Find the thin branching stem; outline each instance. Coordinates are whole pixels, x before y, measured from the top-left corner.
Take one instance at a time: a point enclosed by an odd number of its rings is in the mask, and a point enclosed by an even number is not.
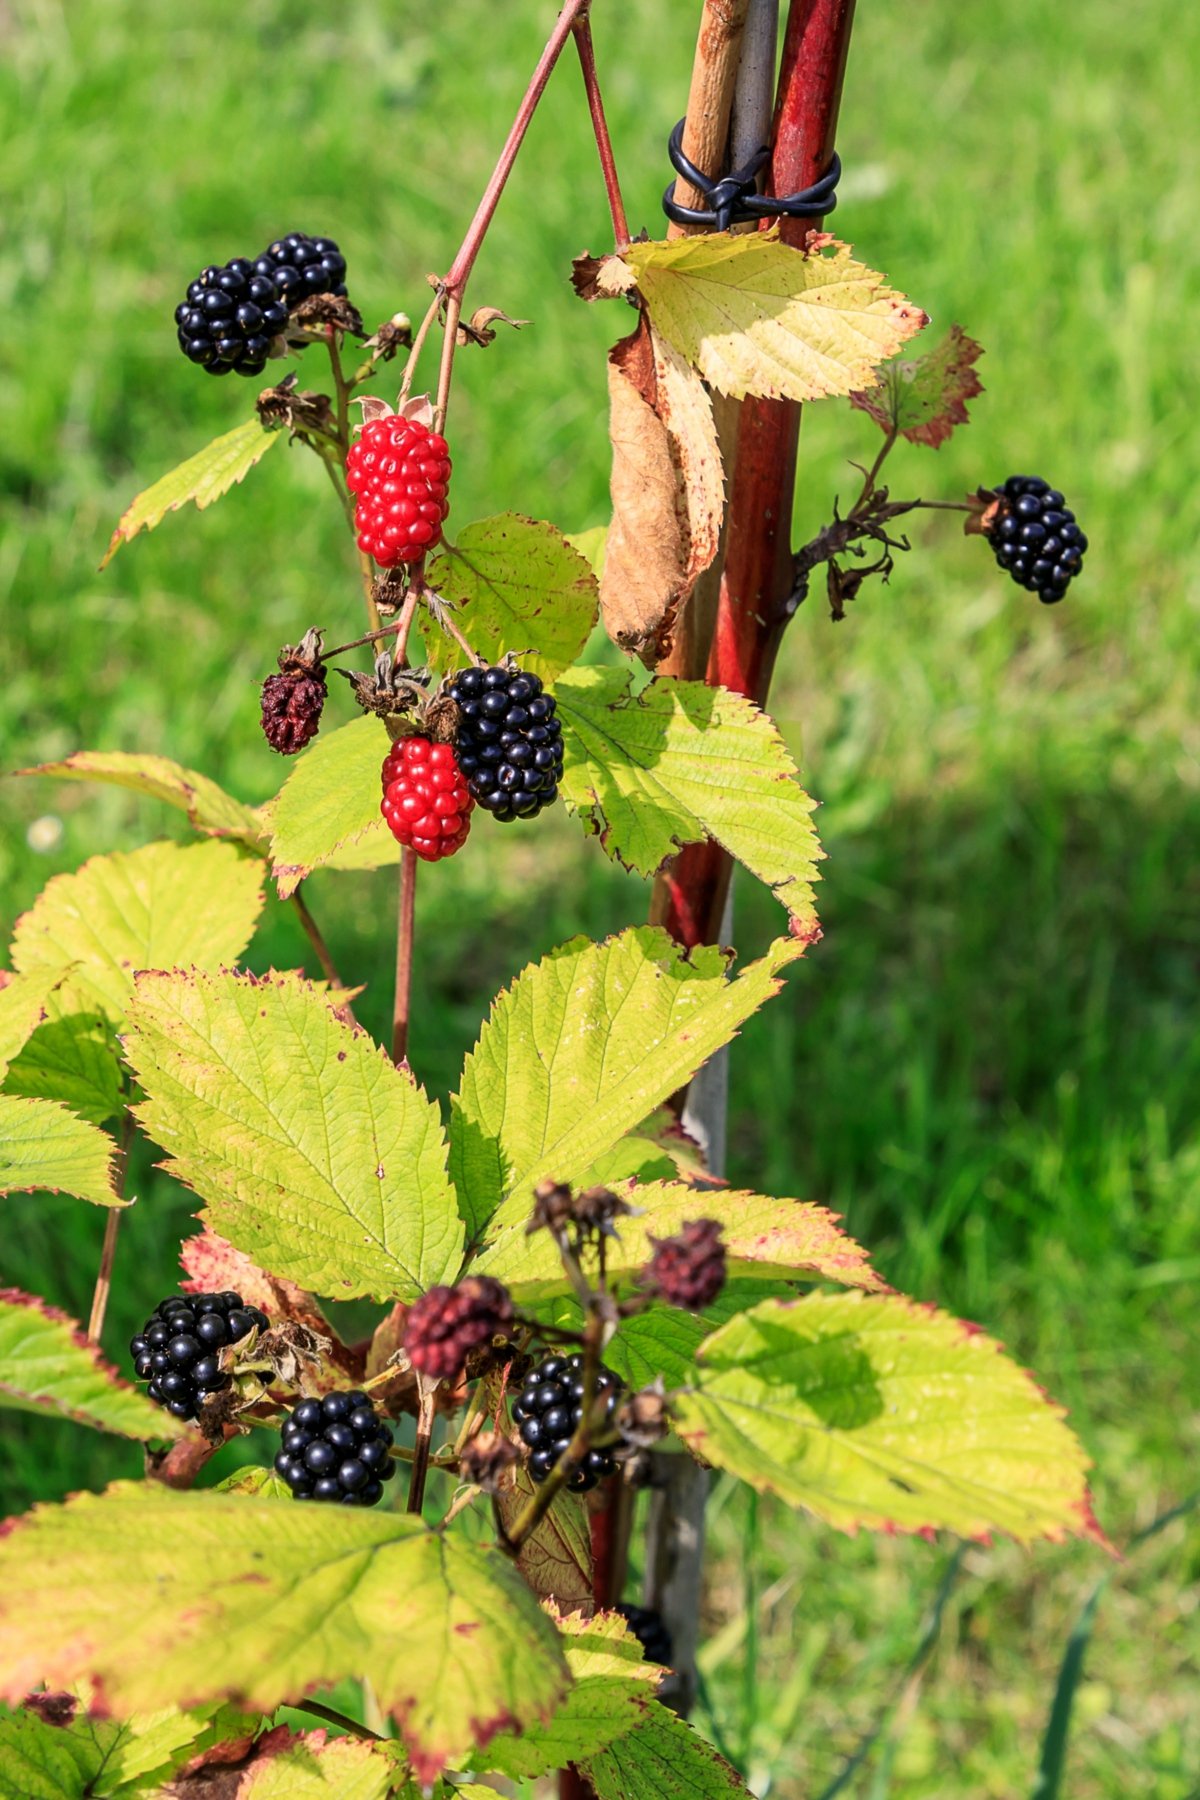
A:
[[[324,976],[334,990],[344,988],[328,947],[303,895],[301,882],[294,890],[291,899],[301,924],[316,956]],[[339,1006],[338,1013],[350,1023],[354,1023],[354,1016],[348,1000]]]
[[[620,252],[629,246],[630,236],[596,65],[589,15],[585,12],[574,24],[573,31],[582,71],[592,124],[609,206],[616,250]]]
[[[102,1333],[110,1291],[122,1207],[111,1207],[106,1220],[100,1262],[93,1293],[87,1334],[88,1342],[98,1343]],[[134,1127],[133,1113],[127,1104],[122,1118],[120,1139],[117,1154],[116,1189],[124,1199],[128,1172],[129,1157]]]
[[[435,1386],[422,1383],[413,1463],[407,1502],[407,1511],[411,1514],[419,1514],[423,1507],[427,1474],[430,1461],[430,1450],[435,1418]]]

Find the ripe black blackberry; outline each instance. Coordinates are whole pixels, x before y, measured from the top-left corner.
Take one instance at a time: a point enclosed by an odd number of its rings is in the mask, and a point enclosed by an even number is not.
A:
[[[273,339],[287,327],[288,313],[282,289],[270,272],[264,274],[247,258],[239,257],[222,266],[209,266],[188,286],[186,299],[174,310],[179,342],[186,356],[215,376],[234,371],[248,377],[260,375],[265,367]]]
[[[252,265],[256,273],[271,279],[288,307],[295,308],[300,301],[313,295],[327,293],[342,297],[348,293],[345,283],[346,264],[337,244],[331,239],[294,232],[271,243]]]
[[[331,1392],[320,1399],[307,1399],[298,1404],[281,1428],[282,1448],[274,1460],[275,1471],[286,1481],[295,1498],[371,1507],[383,1497],[384,1484],[392,1479],[396,1468],[390,1456],[392,1437],[387,1423],[379,1418],[367,1395],[360,1390]]]
[[[270,1321],[259,1308],[245,1305],[237,1292],[224,1292],[173,1296],[161,1301],[140,1332],[129,1342],[137,1377],[149,1380],[148,1396],[178,1419],[194,1419],[205,1398],[229,1386],[230,1376],[220,1368],[219,1351],[226,1346],[240,1342],[253,1328],[266,1329]]]
[[[459,706],[460,718],[455,747],[459,765],[475,802],[502,822],[533,816],[556,800],[563,769],[561,726],[553,697],[544,693],[540,677],[506,664],[485,668],[470,668],[455,676],[447,691]]]
[[[584,1388],[582,1355],[550,1356],[529,1373],[511,1411],[521,1437],[530,1450],[529,1471],[534,1482],[544,1482],[567,1447],[581,1420]],[[611,1447],[590,1448],[567,1484],[575,1492],[586,1492],[617,1470]],[[598,1372],[596,1400],[603,1400],[605,1423],[613,1416],[622,1386],[618,1377],[602,1366]]]
[[[1000,503],[986,534],[998,563],[1023,588],[1036,592],[1043,603],[1052,605],[1063,598],[1071,580],[1080,572],[1088,542],[1072,511],[1065,506],[1063,495],[1041,477],[1011,476],[993,494],[982,493],[980,498],[994,498]]]
[[[615,1609],[625,1620],[630,1630],[641,1644],[645,1660],[667,1667],[671,1665],[673,1650],[672,1636],[660,1614],[652,1609],[634,1604],[620,1604]]]

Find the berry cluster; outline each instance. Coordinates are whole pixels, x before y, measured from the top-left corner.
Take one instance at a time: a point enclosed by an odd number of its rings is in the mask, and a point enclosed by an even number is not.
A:
[[[267,1329],[268,1317],[256,1307],[246,1305],[235,1291],[169,1297],[161,1302],[129,1345],[138,1378],[149,1380],[148,1396],[178,1419],[193,1419],[204,1399],[229,1385],[230,1375],[220,1368],[219,1350],[239,1342],[255,1327]]]
[[[307,1399],[298,1404],[281,1428],[282,1448],[274,1460],[275,1471],[285,1480],[295,1498],[371,1507],[383,1497],[384,1485],[396,1472],[390,1454],[392,1440],[389,1426],[378,1417],[367,1395],[360,1390],[331,1392],[320,1399]]]
[[[235,370],[246,377],[262,374],[275,337],[287,327],[289,309],[316,292],[345,296],[345,261],[333,240],[294,233],[271,244],[256,260],[238,256],[223,266],[207,266],[188,287],[186,299],[174,310],[178,339],[186,356],[215,376]]]
[[[584,1388],[582,1355],[567,1357],[552,1355],[526,1375],[524,1385],[511,1411],[523,1441],[530,1448],[529,1471],[534,1482],[544,1482],[567,1447],[581,1421]],[[567,1484],[573,1491],[586,1492],[617,1471],[611,1447],[590,1448]],[[603,1366],[598,1372],[595,1403],[602,1402],[604,1422],[612,1420],[621,1388],[620,1379]]]
[[[437,861],[455,853],[467,839],[474,803],[450,745],[435,743],[425,736],[405,736],[394,745],[382,764],[382,814],[395,839],[426,861]]]
[[[556,799],[563,768],[561,729],[554,698],[544,693],[540,677],[503,664],[486,668],[469,668],[454,677],[448,691],[461,712],[456,742],[459,763],[473,798],[502,823],[535,815]]]
[[[631,1603],[618,1605],[615,1609],[624,1619],[630,1630],[641,1644],[645,1660],[667,1667],[671,1664],[673,1652],[673,1639],[661,1615],[652,1609]]]
[[[358,546],[384,568],[417,562],[440,540],[449,505],[447,497],[451,466],[446,440],[418,421],[393,414],[368,422],[349,452],[346,465],[347,487],[356,495],[355,520]]]
[[[405,1323],[404,1346],[413,1368],[434,1379],[449,1379],[459,1374],[471,1352],[485,1346],[512,1324],[514,1313],[511,1297],[501,1283],[487,1276],[468,1276],[454,1287],[440,1285],[432,1287],[411,1306]]]
[[[1063,599],[1070,581],[1080,572],[1088,541],[1071,510],[1065,507],[1063,495],[1040,477],[1010,476],[994,496],[1001,502],[986,534],[999,564],[1021,587],[1036,592],[1043,603],[1052,604]]]
[[[716,1299],[724,1284],[726,1272],[726,1252],[721,1237],[721,1223],[708,1219],[685,1222],[678,1234],[662,1240],[651,1236],[653,1252],[645,1274],[646,1284],[669,1304],[685,1310],[700,1311]]]

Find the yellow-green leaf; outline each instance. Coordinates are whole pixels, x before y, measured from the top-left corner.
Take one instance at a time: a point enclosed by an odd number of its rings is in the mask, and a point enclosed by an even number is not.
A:
[[[281,897],[287,899],[311,869],[328,865],[368,869],[389,865],[399,859],[399,847],[380,816],[380,770],[390,744],[377,718],[362,718],[324,735],[300,757],[280,792],[267,808],[273,870]]]
[[[463,1237],[446,1171],[446,1145],[439,1112],[407,1071],[396,1067],[365,1033],[337,1018],[325,993],[295,974],[264,977],[175,973],[143,975],[130,1016],[125,1049],[147,1097],[137,1111],[147,1133],[170,1153],[167,1168],[206,1201],[206,1223],[269,1270],[322,1295],[411,1300],[430,1285],[455,1275]]]
[[[572,1182],[691,1076],[781,984],[783,968],[801,954],[805,944],[794,938],[777,941],[765,957],[731,979],[723,952],[705,947],[686,956],[664,931],[644,926],[598,944],[575,938],[525,970],[497,1000],[464,1069],[459,1093],[451,1105],[451,1172],[471,1235],[476,1238],[525,1223],[531,1209],[533,1185],[544,1176]]]
[[[330,1738],[323,1729],[294,1735],[283,1726],[263,1736],[249,1761],[239,1767],[236,1800],[388,1800],[388,1796],[420,1792],[408,1783],[404,1754],[398,1744],[384,1740],[372,1743],[351,1737]],[[218,1766],[185,1778],[174,1790],[170,1800],[220,1800],[219,1792],[206,1777],[221,1773]]]
[[[49,997],[64,978],[66,971],[60,968],[49,967],[37,969],[26,975],[7,975],[0,987],[0,1081],[4,1078],[10,1065],[44,1017]]]
[[[257,848],[265,837],[262,821],[255,810],[232,797],[208,777],[162,756],[120,752],[80,751],[61,761],[42,764],[19,771],[24,776],[41,775],[76,781],[114,785],[166,803],[185,813],[194,828],[207,836],[235,838]]]
[[[134,851],[93,857],[75,872],[54,877],[16,925],[12,951],[14,966],[23,972],[75,964],[55,998],[54,1017],[98,1007],[116,1024],[123,1020],[137,970],[183,967],[214,968],[235,962],[252,935],[262,906],[263,862],[236,844],[214,841],[186,845],[161,840]]]
[[[737,1773],[694,1729],[658,1701],[649,1700],[644,1720],[579,1767],[599,1800],[750,1800],[750,1791]]]
[[[770,887],[791,915],[795,933],[815,937],[817,922],[812,885],[822,853],[812,822],[813,803],[799,785],[798,771],[772,720],[747,698],[701,683],[658,678],[632,697],[629,671],[582,666],[565,674],[555,689],[564,728],[563,796],[600,840],[609,855],[644,874],[653,874],[684,844],[712,838]]]
[[[0,1193],[43,1191],[68,1194],[106,1206],[126,1206],[114,1185],[115,1143],[100,1130],[55,1101],[0,1095]]]
[[[974,1539],[1001,1530],[1021,1540],[1098,1534],[1085,1485],[1088,1459],[1055,1403],[979,1329],[897,1296],[812,1295],[793,1301],[768,1300],[724,1325],[701,1346],[697,1387],[676,1401],[678,1431],[702,1458],[844,1530],[917,1531],[944,1528]]]
[[[608,1612],[589,1617],[577,1612],[558,1620],[573,1683],[563,1702],[551,1718],[519,1735],[505,1732],[492,1741],[485,1758],[488,1771],[527,1780],[590,1758],[651,1716],[651,1702],[662,1671],[644,1661],[641,1646],[618,1613]]]
[[[239,1495],[173,1491],[156,1484],[117,1483],[100,1495],[85,1493],[23,1516],[0,1541],[0,1694],[15,1703],[37,1683],[95,1682],[115,1717],[186,1699],[192,1704],[229,1696],[264,1713],[323,1684],[369,1675],[381,1705],[396,1718],[419,1781],[432,1782],[446,1764],[469,1765],[501,1729],[523,1730],[550,1715],[570,1682],[557,1633],[511,1564],[500,1553],[430,1530],[412,1515],[284,1503]]]
[[[739,399],[751,394],[804,401],[874,387],[877,367],[927,323],[926,314],[886,285],[882,276],[854,260],[850,247],[829,239],[809,253],[782,243],[775,229],[747,234],[712,234],[631,245],[620,258],[635,279],[656,328],[716,389]]]
[[[286,432],[269,430],[255,417],[216,439],[137,496],[120,518],[100,567],[105,568],[122,544],[131,541],[142,529],[154,529],[168,513],[191,501],[201,510],[214,503],[245,476],[274,444],[286,436]]]
[[[479,655],[495,660],[510,649],[519,656],[522,666],[551,682],[575,661],[595,624],[598,606],[597,582],[588,559],[552,525],[510,512],[469,525],[454,545],[443,549],[428,563],[427,583],[455,607],[454,619]],[[452,637],[430,624],[425,632],[427,658],[431,666],[442,672],[464,666],[468,659]]]
[[[163,1783],[181,1766],[219,1741],[236,1753],[239,1742],[248,1745],[253,1735],[252,1723],[225,1707],[211,1706],[185,1712],[171,1706],[123,1720],[88,1715],[76,1693],[33,1694],[25,1706],[0,1721],[0,1800],[106,1800],[111,1795],[130,1800],[135,1796],[163,1796]]]
[[[10,1289],[0,1291],[0,1407],[54,1415],[139,1440],[176,1437],[186,1428],[125,1381],[68,1316],[35,1297]]]
[[[46,1010],[52,1015],[39,1024],[12,1063],[2,1084],[5,1094],[57,1100],[91,1123],[101,1125],[122,1112],[126,1097],[122,1076],[120,1044],[112,1021],[100,1010],[62,1010],[57,993],[51,995]],[[70,1009],[79,1005],[82,997],[68,988],[62,1004]],[[62,971],[42,971],[61,980]]]

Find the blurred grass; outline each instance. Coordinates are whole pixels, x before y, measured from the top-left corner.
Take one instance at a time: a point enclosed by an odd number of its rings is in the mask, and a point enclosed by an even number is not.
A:
[[[1063,485],[1091,536],[1087,573],[1064,607],[1043,612],[942,521],[917,528],[915,552],[835,630],[814,596],[792,628],[773,704],[822,805],[824,941],[738,1042],[730,1174],[768,1190],[829,1200],[898,1286],[966,1313],[1003,1337],[1070,1411],[1097,1463],[1097,1511],[1118,1543],[1191,1489],[1196,1471],[1200,1056],[1193,1024],[1198,942],[1197,369],[1191,346],[1198,281],[1195,12],[1094,0],[1060,14],[1023,0],[998,10],[927,0],[917,8],[864,10],[854,40],[839,147],[848,172],[836,226],[943,326],[956,318],[988,347],[973,425],[938,454],[899,450],[893,485],[944,497],[1029,467]],[[215,1],[197,15],[154,0],[12,0],[0,13],[5,231],[0,236],[0,575],[6,656],[0,766],[8,769],[90,746],[164,751],[258,801],[280,778],[256,731],[256,681],[309,621],[352,635],[360,608],[339,522],[300,453],[277,454],[214,512],[174,517],[95,574],[112,523],[135,491],[247,412],[249,388],[202,378],[176,354],[169,314],[194,269],[294,227],[336,235],[367,320],[426,304],[425,272],[447,265],[549,22],[541,0],[444,8]],[[760,1500],[755,1592],[744,1589],[747,1496],[722,1485],[713,1508],[708,1725],[744,1757],[757,1791],[811,1800],[834,1778],[902,1676],[950,1547],[834,1538]],[[605,245],[606,218],[571,67],[551,87],[478,268],[473,296],[532,323],[459,362],[453,523],[512,506],[576,530],[606,517],[603,347],[622,325],[616,309],[578,307],[565,281],[571,255]],[[1099,1560],[1093,1549],[970,1549],[922,1683],[904,1691],[883,1775],[859,1774],[853,1795],[1006,1796],[1030,1793],[1057,1661]],[[646,895],[561,818],[473,838],[470,852],[422,882],[413,1061],[435,1090],[447,1092],[491,994],[528,959],[579,929],[597,936],[641,915]],[[1101,1611],[1068,1759],[1070,1795],[1185,1800],[1200,1787],[1198,1532],[1181,1522],[1119,1570]],[[597,0],[595,31],[632,222],[659,232],[665,136],[685,97],[694,6]],[[178,825],[121,792],[6,783],[0,889],[6,926],[51,872]],[[0,1276],[83,1312],[103,1220],[73,1202],[10,1199]],[[108,1337],[112,1350],[169,1283],[191,1203],[139,1157]],[[361,1014],[378,1031],[389,1009],[389,877],[313,880],[311,898],[342,970],[370,983]],[[9,1506],[136,1471],[132,1450],[35,1421],[6,1431]],[[805,416],[798,530],[808,536],[875,446],[874,426],[833,402]],[[254,949],[255,964],[300,962],[306,947],[289,914],[273,906]],[[771,900],[741,885],[737,939],[746,954],[781,923]]]

